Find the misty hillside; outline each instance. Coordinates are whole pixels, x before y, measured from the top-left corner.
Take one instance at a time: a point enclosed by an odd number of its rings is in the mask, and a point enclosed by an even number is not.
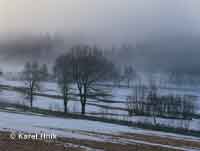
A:
[[[122,66],[129,64],[133,64],[137,68],[141,70],[150,71],[165,71],[181,73],[190,74],[199,74],[200,72],[199,66],[200,66],[199,58],[200,54],[200,49],[199,36],[178,35],[176,36],[164,36],[157,38],[145,40],[141,42],[134,44],[120,44],[116,46],[110,46],[100,45],[108,55],[113,60],[118,64]],[[49,63],[49,60],[53,60],[61,53],[67,52],[72,45],[81,43],[84,39],[78,39],[75,35],[67,38],[63,36],[51,36],[47,34],[46,35],[34,36],[19,36],[16,38],[12,38],[0,41],[1,62],[8,63],[13,66],[18,65],[24,64],[24,62],[30,59],[33,60],[41,60],[46,63]]]
[[[172,37],[163,37],[160,39],[157,38],[153,40],[148,40],[134,45],[128,44],[130,45],[124,45],[119,48],[115,48],[118,50],[115,52],[113,51],[115,57],[115,61],[122,64],[130,64],[130,62],[137,68],[143,69],[149,71],[164,71],[177,72],[189,74],[199,74],[200,72],[200,67],[199,69],[200,63],[199,59],[200,53],[200,45],[199,41],[200,37],[196,36],[174,36]]]

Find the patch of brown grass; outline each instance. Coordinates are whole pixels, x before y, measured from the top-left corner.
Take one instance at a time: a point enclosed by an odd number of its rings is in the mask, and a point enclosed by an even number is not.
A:
[[[186,146],[189,147],[200,148],[200,142],[196,142],[191,140],[192,141],[188,140],[181,140],[170,138],[166,138],[157,136],[153,136],[138,134],[125,134],[120,137],[122,137],[130,139],[133,139],[145,141],[152,143],[162,144],[165,145],[169,145],[178,147],[182,147]]]
[[[78,146],[83,146],[96,149],[101,149],[105,151],[177,151],[179,150],[172,149],[156,146],[137,144],[132,143],[130,144],[115,143],[109,142],[100,142],[88,140],[61,138],[59,138],[55,141],[50,142],[40,141],[35,141],[11,140],[9,136],[10,133],[0,132],[0,150],[5,151],[58,151],[84,151],[86,150]],[[135,140],[141,140],[154,143],[170,145],[175,146],[180,143],[184,143],[185,146],[198,147],[199,144],[195,142],[190,141],[186,142],[183,140],[177,140],[161,138],[156,136],[149,136],[137,134],[124,134],[117,136],[113,135],[113,138],[117,137]],[[77,147],[70,146],[66,147],[67,142],[68,143],[75,144],[76,146]]]
[[[83,151],[77,148],[65,148],[64,145],[56,142],[51,142],[39,141],[35,141],[27,140],[29,141],[23,140],[11,140],[9,136],[9,133],[0,133],[0,150],[3,151]]]
[[[91,148],[101,149],[107,151],[177,151],[179,150],[165,148],[154,146],[145,145],[135,144],[119,144],[107,142],[99,142],[95,141],[85,140],[72,139],[60,138],[60,142],[69,142],[78,145],[87,146]]]

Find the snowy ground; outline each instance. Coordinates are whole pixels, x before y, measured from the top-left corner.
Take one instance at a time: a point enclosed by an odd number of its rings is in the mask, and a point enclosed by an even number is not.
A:
[[[170,139],[180,141],[180,140],[188,142],[193,142],[197,144],[200,143],[200,138],[186,136],[160,132],[144,130],[132,127],[115,125],[116,124],[109,124],[101,122],[97,122],[85,120],[69,119],[56,118],[52,117],[47,117],[32,115],[17,114],[15,113],[0,112],[1,121],[0,124],[0,131],[10,131],[20,133],[36,133],[38,134],[43,133],[50,134],[54,134],[61,137],[78,139],[95,141],[102,142],[110,142],[118,144],[133,144],[137,143],[138,144],[154,146],[171,149],[176,149],[182,151],[197,151],[199,148],[194,149],[194,148],[183,146],[177,146],[166,144],[161,144],[156,142],[140,140],[131,138],[129,138],[136,134],[139,135],[146,135],[146,137],[160,137],[160,139]]]
[[[136,122],[144,122],[153,123],[153,118],[149,117],[127,117],[127,111],[123,110],[127,108],[125,103],[127,96],[131,95],[132,90],[124,87],[120,88],[116,87],[112,88],[108,88],[104,87],[104,90],[109,92],[112,95],[105,98],[101,97],[104,101],[108,100],[108,102],[103,102],[98,100],[92,99],[88,99],[88,105],[86,105],[86,111],[88,115],[98,116],[110,118],[114,118],[118,119],[131,121]],[[32,106],[36,107],[56,111],[64,111],[63,105],[63,101],[61,99],[49,98],[51,97],[36,96]],[[187,128],[195,130],[200,130],[200,120],[194,119],[192,121],[182,120],[167,119],[157,118],[157,123],[163,124],[166,126],[180,127]],[[29,105],[29,103],[24,97],[24,95],[14,91],[2,90],[0,97],[0,101],[5,102],[12,103],[16,103],[25,105]],[[52,82],[43,82],[42,85],[42,89],[40,93],[51,95],[60,95],[59,89],[56,83]],[[192,90],[188,90],[176,89],[178,90],[170,89],[161,89],[159,94],[184,94],[197,96],[200,107],[200,96],[197,91]],[[70,100],[68,104],[68,110],[71,112],[80,112],[82,108],[79,101]],[[10,81],[1,79],[1,84],[13,86],[24,86],[24,83],[21,81]],[[109,109],[104,107],[111,107]],[[110,109],[114,107],[116,109]],[[75,89],[75,86],[72,87]]]
[[[69,136],[68,134],[70,130],[73,133],[72,131],[82,131],[101,132],[109,134],[131,133],[136,133],[140,134],[153,135],[167,137],[174,137],[188,139],[196,140],[200,141],[200,138],[193,137],[168,133],[152,131],[139,129],[140,128],[134,128],[126,126],[122,126],[114,124],[111,124],[100,122],[85,120],[71,119],[67,119],[51,117],[47,117],[35,115],[29,115],[12,113],[4,112],[0,111],[1,122],[0,125],[0,130],[13,130],[17,131],[34,132],[38,132],[43,131],[60,135],[68,137]]]

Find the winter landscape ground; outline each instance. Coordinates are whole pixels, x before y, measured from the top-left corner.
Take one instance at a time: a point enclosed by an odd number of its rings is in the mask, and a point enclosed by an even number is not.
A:
[[[0,140],[2,147],[9,146],[8,150],[15,148],[19,150],[31,150],[38,147],[42,150],[57,150],[98,151],[118,151],[125,150],[130,151],[134,150],[151,151],[195,151],[200,150],[200,138],[198,137],[166,132],[145,129],[133,126],[128,126],[108,123],[84,119],[75,118],[75,119],[68,117],[69,118],[57,117],[23,110],[14,106],[16,104],[29,106],[29,101],[25,99],[23,94],[17,88],[24,87],[23,81],[14,81],[1,78],[1,83],[4,87],[1,93],[1,103],[7,104],[9,106],[2,107],[0,111],[1,122],[0,127],[1,135]],[[125,87],[117,88],[119,87],[105,87],[104,91],[109,91],[109,95],[101,98],[93,98],[89,99],[86,108],[86,114],[87,116],[126,121],[136,123],[149,123],[153,124],[153,117],[143,116],[128,116],[128,112],[125,103],[127,96],[131,94],[132,89]],[[36,95],[33,105],[33,107],[47,110],[63,112],[63,103],[61,95],[56,83],[52,82],[46,82],[42,84],[42,89]],[[199,133],[200,129],[200,119],[194,118],[189,120],[179,119],[174,119],[157,117],[158,123],[166,126],[178,128],[183,128],[187,127],[189,130],[193,130]],[[16,137],[21,134],[41,134],[39,133],[56,134],[56,140],[41,141],[29,140],[20,140]],[[80,114],[81,108],[76,94],[74,94],[68,105],[70,113],[76,114]],[[161,93],[173,93],[194,95],[199,98],[198,93],[190,89],[184,90],[180,88],[175,91],[170,89],[161,89]],[[13,132],[16,138],[11,140],[10,136]],[[197,114],[200,112],[197,109]]]

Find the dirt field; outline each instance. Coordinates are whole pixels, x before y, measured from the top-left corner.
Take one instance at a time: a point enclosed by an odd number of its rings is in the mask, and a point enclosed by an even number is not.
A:
[[[101,133],[97,133],[85,132],[85,134],[94,136],[98,137],[102,136],[105,137],[109,137],[108,141],[102,141],[84,140],[68,138],[57,138],[57,140],[49,142],[42,141],[18,140],[12,140],[9,135],[11,134],[7,132],[0,132],[0,151],[56,151],[181,151],[185,149],[189,151],[191,150],[188,148],[196,148],[200,149],[200,143],[198,142],[186,140],[179,140],[166,138],[162,138],[157,136],[148,136],[137,134],[110,135]],[[145,144],[147,142],[150,144]],[[176,148],[176,147],[180,147],[181,148]],[[136,142],[134,141],[138,141],[138,143]]]

